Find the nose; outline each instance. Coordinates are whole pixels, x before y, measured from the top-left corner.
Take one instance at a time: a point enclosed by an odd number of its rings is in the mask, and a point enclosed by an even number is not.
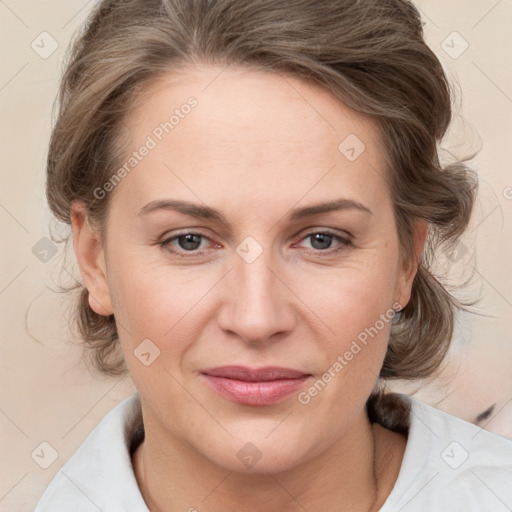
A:
[[[225,299],[217,319],[220,328],[227,332],[240,338],[245,342],[251,344],[277,340],[278,335],[282,337],[293,330],[296,323],[296,310],[294,306],[297,301],[287,282],[286,276],[273,265],[271,259],[264,251],[256,260],[249,263],[242,258],[237,256],[233,270],[226,275],[225,290]]]

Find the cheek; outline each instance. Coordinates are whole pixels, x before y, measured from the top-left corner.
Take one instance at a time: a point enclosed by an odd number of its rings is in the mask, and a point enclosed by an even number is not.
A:
[[[331,316],[330,322],[336,335],[330,338],[331,342],[324,347],[329,354],[330,367],[335,361],[340,362],[343,368],[338,367],[338,372],[352,375],[348,380],[351,385],[358,385],[359,380],[367,381],[378,375],[387,349],[394,311],[389,302],[362,294],[358,296],[353,295],[339,301],[336,313]]]
[[[131,376],[138,389],[144,394],[162,395],[162,389],[174,390],[179,398],[179,386],[171,377],[179,374],[178,368],[187,349],[200,335],[202,327],[200,320],[202,303],[201,299],[208,291],[208,280],[194,282],[177,272],[154,268],[150,265],[127,265],[124,272],[118,266],[115,279],[116,298],[114,302],[114,312],[118,326],[119,335],[126,363]]]
[[[319,299],[312,308],[329,328],[329,333],[322,347],[327,357],[326,380],[335,375],[332,381],[337,381],[330,389],[351,389],[354,394],[370,392],[379,373],[387,350],[393,316],[399,307],[393,308],[394,300],[396,265],[390,264],[392,257],[379,266],[376,262],[372,267],[362,266],[340,274],[336,278],[330,280],[328,294],[324,293],[318,288],[313,295]],[[343,394],[337,393],[332,399],[341,403]]]
[[[208,292],[214,287],[216,280],[211,273],[195,270],[186,271],[173,269],[168,265],[139,263],[125,264],[125,268],[118,266],[114,277],[116,296],[113,300],[115,317],[126,327],[130,337],[153,337],[160,339],[170,336],[176,331],[182,329],[186,325],[191,326],[189,319],[195,317],[197,307]]]
[[[390,332],[386,327],[393,312],[392,307],[394,303],[395,291],[396,262],[391,257],[381,261],[367,260],[353,265],[349,268],[345,268],[333,271],[331,275],[322,280],[306,279],[301,294],[307,298],[307,303],[330,328],[335,337],[346,341],[355,338],[360,333],[376,324],[379,331]],[[382,315],[386,315],[385,326],[380,320]]]

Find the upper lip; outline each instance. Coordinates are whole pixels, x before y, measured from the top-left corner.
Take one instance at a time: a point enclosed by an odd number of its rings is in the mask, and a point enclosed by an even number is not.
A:
[[[241,366],[222,366],[203,370],[201,373],[212,376],[228,378],[239,380],[252,382],[265,381],[269,381],[281,379],[295,379],[311,375],[301,371],[280,367],[273,367],[252,368]]]

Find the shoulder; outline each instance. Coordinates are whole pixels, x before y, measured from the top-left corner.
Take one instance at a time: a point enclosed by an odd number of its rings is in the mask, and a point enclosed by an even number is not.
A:
[[[406,448],[398,478],[392,491],[380,512],[403,511],[462,511],[466,512],[488,510],[499,511],[512,509],[512,441],[405,395],[399,395],[402,399],[410,403],[410,424]]]
[[[36,507],[35,512],[59,512],[63,510],[72,510],[76,512],[99,510],[105,512],[121,510],[126,511],[148,511],[144,502],[135,478],[131,461],[130,446],[134,435],[139,431],[142,424],[142,417],[138,392],[124,400],[111,410],[92,431],[72,456],[57,473],[44,492]]]

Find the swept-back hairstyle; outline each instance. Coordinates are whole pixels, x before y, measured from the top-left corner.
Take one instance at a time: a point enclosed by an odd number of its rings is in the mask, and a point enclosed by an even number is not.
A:
[[[477,189],[477,175],[463,163],[469,158],[442,166],[437,148],[451,120],[452,90],[439,60],[425,42],[420,12],[408,0],[175,0],[105,0],[98,3],[71,45],[58,97],[58,110],[49,148],[47,164],[47,199],[55,217],[70,225],[70,206],[76,198],[86,203],[89,221],[104,233],[110,195],[98,199],[93,192],[109,180],[122,162],[119,142],[123,118],[136,95],[165,74],[196,63],[245,66],[288,74],[324,87],[351,108],[373,118],[381,131],[389,177],[389,189],[393,200],[397,229],[403,256],[412,257],[412,228],[416,217],[429,221],[428,239],[412,287],[411,300],[393,321],[388,351],[381,372],[382,379],[411,379],[427,377],[437,370],[448,349],[453,330],[455,310],[467,308],[432,273],[432,261],[437,251],[454,245],[469,223]],[[76,313],[77,326],[97,369],[112,375],[128,372],[119,346],[115,317],[98,315],[89,307],[87,290],[82,286]],[[381,391],[371,395],[368,403],[369,417],[398,430],[406,415],[399,407],[392,407],[399,419],[385,405],[392,402]]]

